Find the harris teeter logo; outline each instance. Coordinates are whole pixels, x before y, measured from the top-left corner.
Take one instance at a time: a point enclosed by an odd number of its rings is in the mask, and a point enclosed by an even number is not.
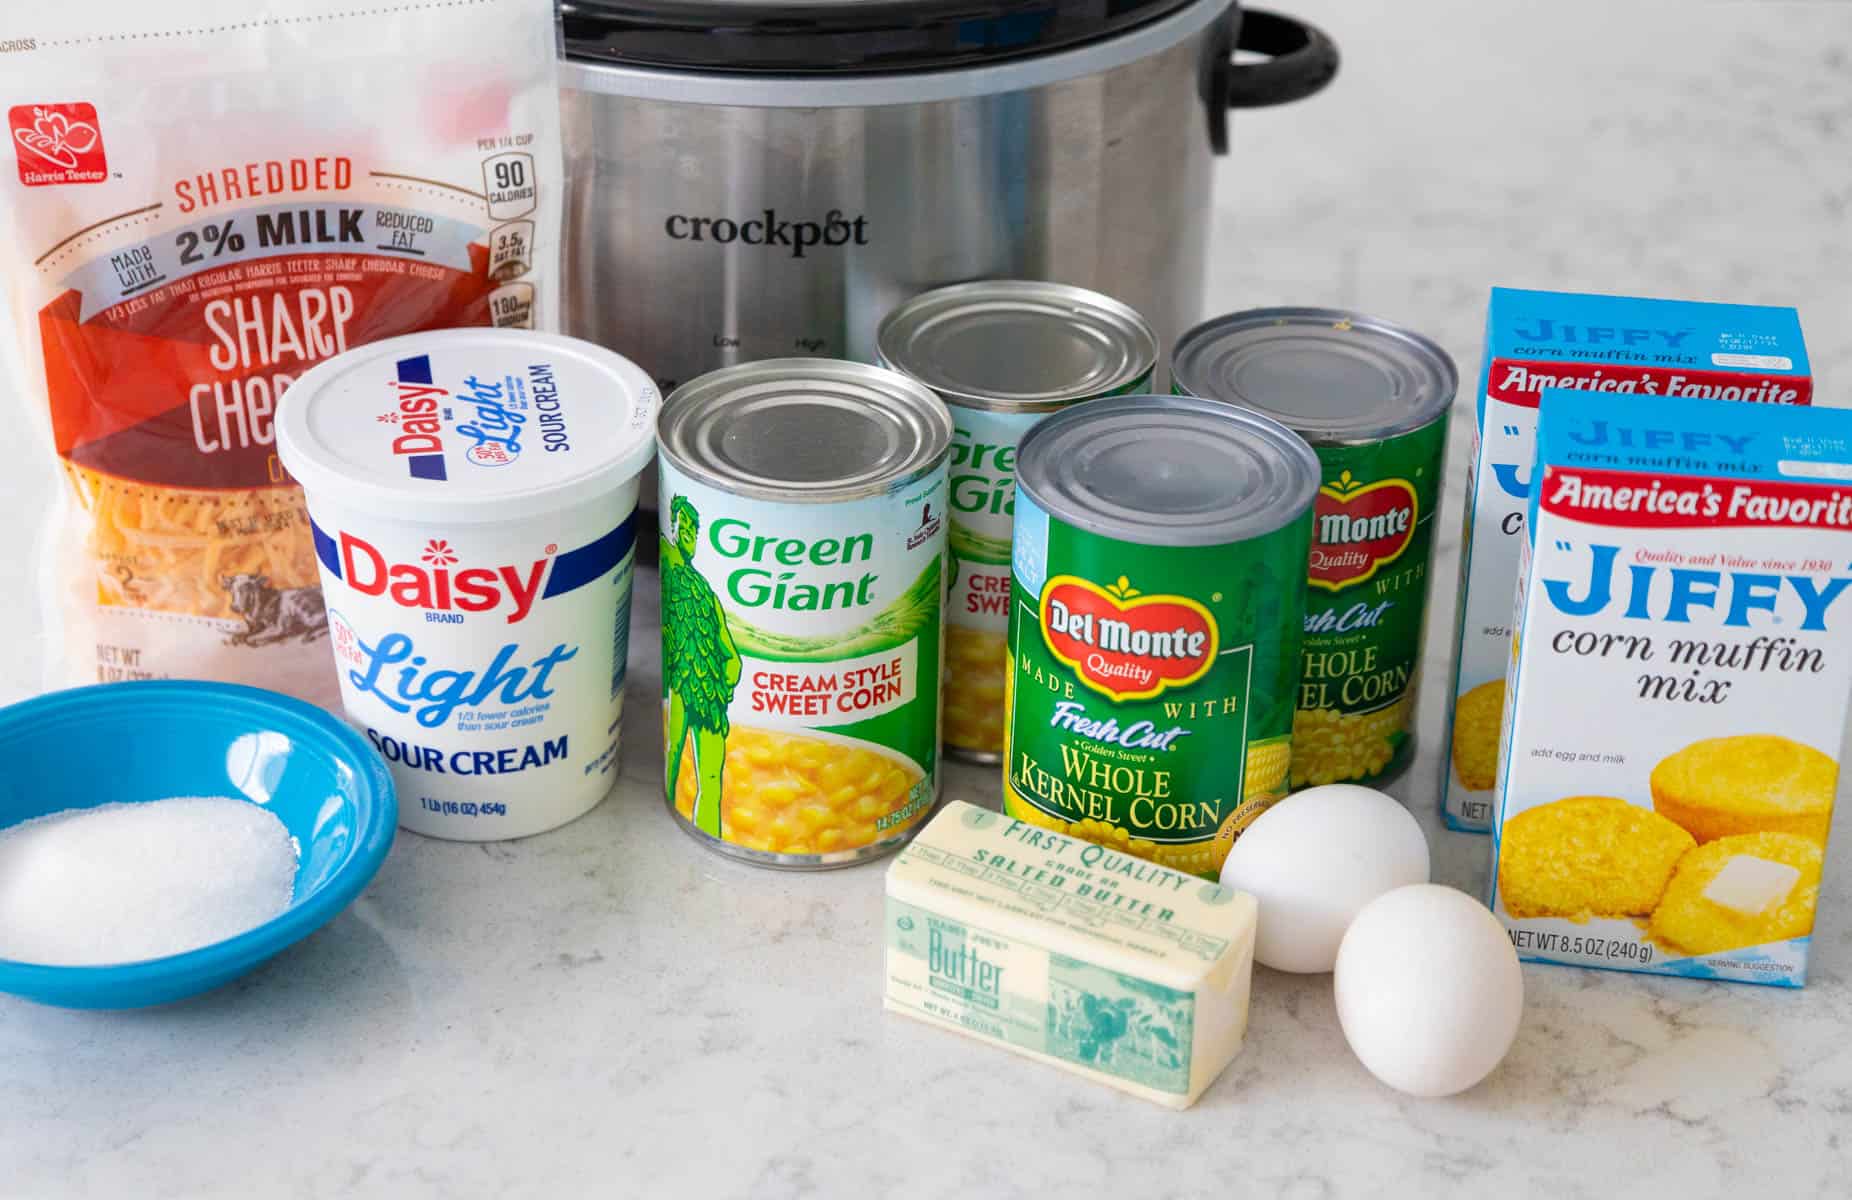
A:
[[[1116,702],[1153,698],[1168,688],[1187,687],[1203,677],[1216,660],[1220,638],[1214,617],[1199,602],[1180,595],[1144,595],[1123,575],[1106,588],[1072,575],[1057,575],[1046,583],[1040,601],[1040,623],[1045,643],[1058,661],[1075,671],[1082,682]]]
[[[1336,480],[1321,487],[1315,499],[1313,537],[1307,583],[1333,592],[1368,580],[1403,554],[1413,540],[1419,517],[1419,504],[1414,486],[1408,480],[1392,478],[1364,484],[1345,469]]]

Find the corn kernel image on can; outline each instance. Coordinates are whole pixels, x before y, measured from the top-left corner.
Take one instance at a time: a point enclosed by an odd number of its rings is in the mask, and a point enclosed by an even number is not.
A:
[[[1020,448],[1012,562],[1011,665],[1004,798],[1009,815],[1194,874],[1215,877],[1240,831],[1287,791],[1313,498],[1318,486],[1318,460],[1302,439],[1270,419],[1216,402],[1186,397],[1132,396],[1098,400],[1050,417],[1030,431]]]
[[[845,865],[897,849],[932,809],[938,794],[942,595],[951,417],[930,389],[880,367],[819,359],[787,359],[723,368],[681,386],[665,403],[659,420],[665,801],[683,828],[712,848],[762,865],[811,869]]]
[[[1382,783],[1401,773],[1415,756],[1413,724],[1437,505],[1442,489],[1448,413],[1457,387],[1457,372],[1448,354],[1430,340],[1386,322],[1336,309],[1275,308],[1243,312],[1205,322],[1183,335],[1172,358],[1173,388],[1179,393],[1225,401],[1270,417],[1301,435],[1315,449],[1321,467],[1308,568],[1301,679],[1294,723],[1292,787],[1348,781]]]
[[[955,429],[951,453],[944,733],[946,752],[969,761],[997,763],[1002,749],[1010,578],[1010,538],[1013,519],[1017,444],[1028,429],[1054,411],[1085,400],[1149,389],[1159,345],[1150,325],[1132,309],[1100,293],[1057,283],[989,280],[943,287],[923,294],[891,311],[877,332],[880,363],[931,386],[950,408]]]

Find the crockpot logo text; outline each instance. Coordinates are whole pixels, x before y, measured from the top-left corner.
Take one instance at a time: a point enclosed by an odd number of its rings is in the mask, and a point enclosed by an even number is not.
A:
[[[822,221],[781,219],[775,209],[767,208],[761,215],[746,219],[703,217],[675,214],[665,219],[665,234],[672,240],[788,248],[791,257],[802,259],[813,246],[869,245],[866,216],[847,216],[839,210],[831,209]]]

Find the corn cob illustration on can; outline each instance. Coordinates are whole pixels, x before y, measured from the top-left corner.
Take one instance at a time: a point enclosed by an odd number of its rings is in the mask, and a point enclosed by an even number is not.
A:
[[[820,359],[788,359],[726,367],[685,384],[666,401],[659,421],[665,800],[682,827],[713,849],[763,865],[810,869],[843,865],[897,849],[930,811],[937,799],[946,468],[953,430],[946,408],[925,386],[879,367]]]
[[[1345,781],[1381,783],[1400,773],[1414,757],[1413,721],[1436,511],[1442,484],[1449,409],[1458,383],[1452,359],[1434,342],[1387,322],[1334,309],[1279,308],[1248,311],[1208,321],[1185,334],[1172,357],[1173,390],[1236,404],[1285,424],[1313,446],[1321,466],[1308,569],[1301,680],[1294,724],[1292,783],[1294,788]]]
[[[927,384],[949,405],[954,425],[950,478],[944,739],[947,753],[971,762],[997,763],[1002,749],[1010,577],[1009,563],[1017,446],[1028,429],[1050,414],[1078,402],[1148,389],[1159,347],[1150,325],[1132,309],[1100,293],[1058,283],[988,280],[933,289],[898,307],[883,320],[876,339],[881,363]]]
[[[1094,401],[1048,418],[1026,435],[1019,453],[1012,567],[1011,665],[1004,794],[1008,814],[1186,872],[1215,877],[1240,831],[1287,790],[1313,497],[1318,487],[1318,460],[1304,440],[1270,419],[1219,402],[1187,397],[1129,396]]]

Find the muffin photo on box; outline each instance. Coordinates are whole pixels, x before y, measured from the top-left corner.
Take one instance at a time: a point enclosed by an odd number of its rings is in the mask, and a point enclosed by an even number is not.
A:
[[[1595,917],[1643,917],[1655,912],[1680,860],[1696,845],[1690,833],[1650,810],[1612,796],[1573,796],[1532,808],[1514,817],[1504,828],[1498,881],[1506,911],[1515,917],[1557,917],[1580,922]]]
[[[1810,936],[1824,857],[1823,845],[1809,838],[1785,833],[1766,832],[1727,836],[1695,848],[1682,857],[1649,923],[1654,940],[1688,955],[1700,955]]]
[[[1663,759],[1653,770],[1650,783],[1654,808],[1704,843],[1744,833],[1773,832],[1796,834],[1824,845],[1828,835],[1838,771],[1836,760],[1818,749],[1773,733],[1703,739]]]
[[[1467,791],[1489,791],[1495,785],[1501,721],[1506,695],[1505,679],[1496,679],[1468,690],[1456,700],[1451,755],[1455,779]]]

